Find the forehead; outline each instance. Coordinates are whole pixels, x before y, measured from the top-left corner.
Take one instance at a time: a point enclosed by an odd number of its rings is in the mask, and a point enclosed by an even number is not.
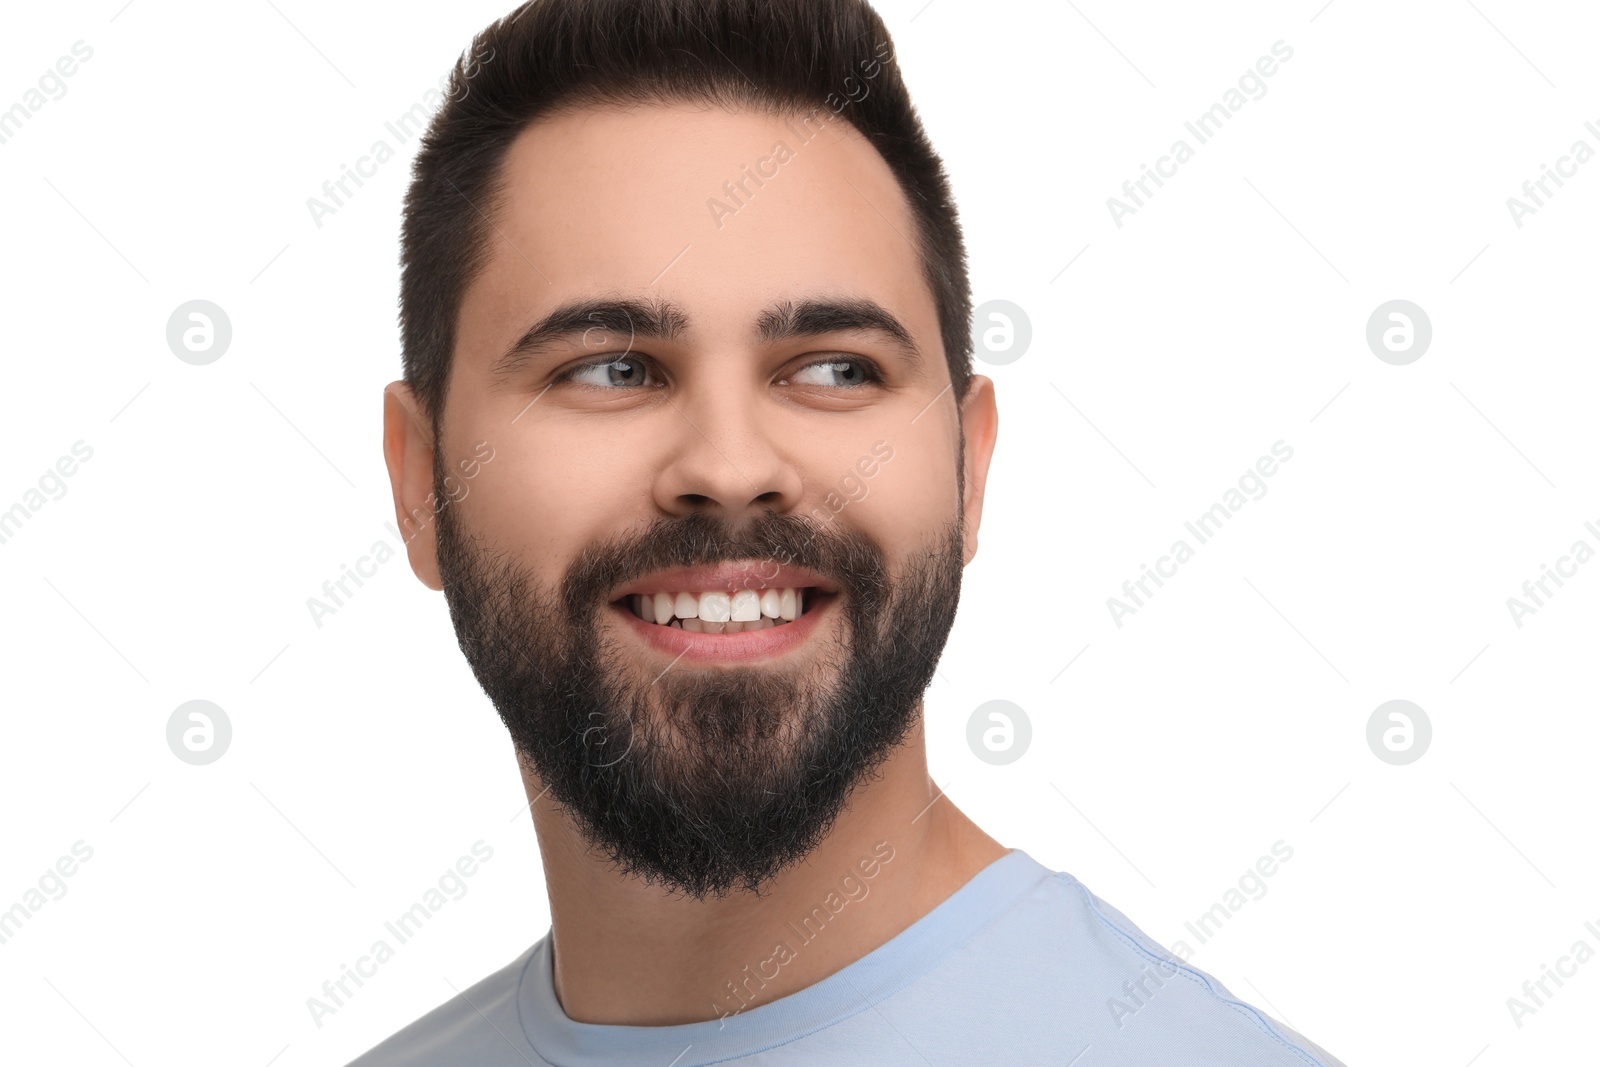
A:
[[[879,302],[901,319],[934,362],[941,362],[935,309],[923,275],[911,210],[887,163],[862,135],[826,106],[806,119],[687,104],[579,108],[543,118],[522,131],[507,150],[484,268],[465,294],[458,337],[461,356],[481,359],[480,345],[514,333],[538,315],[569,300],[608,295],[670,298],[688,310],[691,336],[750,334],[760,308],[808,294],[852,294]]]

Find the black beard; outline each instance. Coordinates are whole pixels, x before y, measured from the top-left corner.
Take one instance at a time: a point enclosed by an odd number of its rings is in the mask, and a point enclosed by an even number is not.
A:
[[[505,553],[482,552],[447,503],[438,515],[438,565],[460,648],[505,723],[521,761],[532,768],[595,848],[620,871],[701,899],[740,889],[758,894],[768,882],[819,846],[854,790],[907,738],[955,617],[963,560],[960,511],[933,548],[908,561],[905,576],[890,581],[879,547],[862,534],[768,511],[739,529],[706,512],[652,522],[642,533],[594,544],[568,567],[558,591],[547,591]],[[839,664],[832,684],[782,667],[669,668],[660,674],[601,628],[610,595],[619,585],[661,569],[751,559],[808,567],[836,584],[843,624],[812,662],[813,669]]]

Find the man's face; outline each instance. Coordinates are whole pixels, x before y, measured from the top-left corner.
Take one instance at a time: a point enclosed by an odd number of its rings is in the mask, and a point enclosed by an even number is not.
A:
[[[446,592],[463,649],[528,767],[619,868],[697,895],[757,886],[816,846],[855,785],[907,737],[954,615],[962,565],[971,558],[993,429],[990,383],[974,378],[963,495],[957,488],[960,430],[932,298],[921,273],[912,215],[887,165],[864,138],[825,108],[810,123],[713,108],[586,109],[540,120],[511,145],[500,202],[484,266],[463,299],[439,443],[425,474],[394,456],[416,446],[426,423],[404,391],[390,390],[390,462],[403,515],[435,488],[444,510],[409,543],[418,575]],[[530,327],[573,309],[563,327],[530,340]]]

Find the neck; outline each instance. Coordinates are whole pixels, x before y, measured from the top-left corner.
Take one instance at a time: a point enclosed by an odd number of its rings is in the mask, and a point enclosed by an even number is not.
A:
[[[695,900],[620,874],[594,854],[564,810],[545,797],[532,805],[552,913],[553,970],[556,995],[568,1017],[578,1022],[633,1025],[668,1025],[726,1018],[798,991],[834,973],[893,938],[1008,851],[959,811],[928,777],[921,723],[871,779],[860,784],[822,844],[802,861],[781,873],[759,897],[738,891],[720,899]],[[528,797],[539,797],[544,788],[530,770],[522,772]]]

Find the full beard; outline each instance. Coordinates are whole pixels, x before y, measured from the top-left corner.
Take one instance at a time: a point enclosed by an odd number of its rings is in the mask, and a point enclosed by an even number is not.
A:
[[[866,535],[768,511],[739,529],[708,513],[655,521],[641,532],[594,544],[569,566],[558,590],[547,590],[506,554],[483,550],[448,504],[438,513],[438,565],[461,650],[511,735],[516,750],[597,851],[620,872],[701,899],[739,889],[758,894],[772,879],[820,845],[852,794],[909,735],[955,616],[963,561],[960,512],[928,549],[909,560],[903,575],[890,580],[881,551]],[[808,567],[837,584],[838,627],[814,633],[808,666],[651,667],[605,617],[608,595],[621,584],[660,569],[751,559]]]

